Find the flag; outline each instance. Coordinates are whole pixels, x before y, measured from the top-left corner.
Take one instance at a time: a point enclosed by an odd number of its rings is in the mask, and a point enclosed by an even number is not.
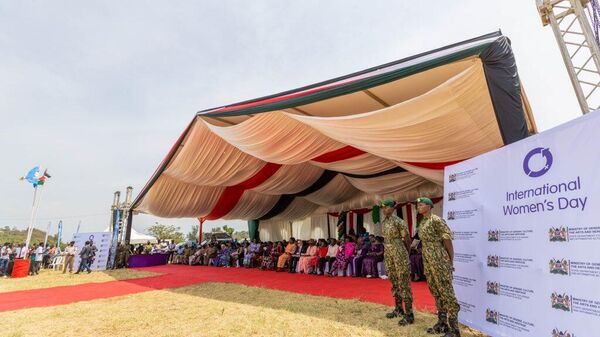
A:
[[[26,180],[30,183],[31,183],[34,188],[40,185],[44,185],[46,179],[51,177],[45,169],[43,173],[40,173],[40,166],[36,166],[30,170],[27,174],[26,176],[20,178],[20,180]]]

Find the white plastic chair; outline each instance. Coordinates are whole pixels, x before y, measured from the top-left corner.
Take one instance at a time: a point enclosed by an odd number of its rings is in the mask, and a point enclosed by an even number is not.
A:
[[[49,263],[49,268],[51,267],[54,271],[55,269],[56,271],[58,266],[60,268],[57,270],[61,270],[64,268],[64,256],[60,255],[54,257],[53,258],[50,264]]]

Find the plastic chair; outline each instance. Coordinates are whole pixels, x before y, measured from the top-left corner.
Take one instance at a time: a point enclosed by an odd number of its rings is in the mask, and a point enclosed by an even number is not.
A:
[[[64,256],[59,255],[54,257],[49,265],[49,268],[51,268],[56,271],[58,266],[58,270],[62,270],[64,268],[64,264],[65,260]]]

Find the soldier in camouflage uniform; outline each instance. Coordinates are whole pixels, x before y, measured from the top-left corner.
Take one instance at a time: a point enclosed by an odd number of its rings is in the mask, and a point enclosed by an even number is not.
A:
[[[422,253],[424,266],[429,288],[435,300],[438,313],[438,322],[426,331],[431,334],[440,333],[445,333],[444,337],[460,337],[460,333],[457,319],[460,308],[455,295],[452,282],[453,280],[453,261],[454,253],[452,243],[452,234],[449,228],[443,219],[430,213],[434,203],[428,198],[421,197],[417,199],[417,209],[422,218],[418,227],[418,235],[422,243]]]
[[[382,221],[382,229],[385,247],[384,260],[387,274],[392,284],[392,291],[396,305],[394,310],[385,316],[389,318],[400,317],[399,325],[403,326],[414,323],[414,316],[412,308],[413,299],[410,284],[410,268],[409,251],[411,242],[407,226],[404,221],[394,214],[394,210],[395,202],[389,198],[383,201],[382,206],[384,217]]]

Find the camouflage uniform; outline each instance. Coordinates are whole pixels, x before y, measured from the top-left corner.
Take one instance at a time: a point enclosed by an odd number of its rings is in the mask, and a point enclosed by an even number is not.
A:
[[[449,321],[456,321],[460,308],[455,295],[452,282],[453,280],[453,268],[446,250],[443,244],[443,239],[452,240],[452,234],[449,228],[443,219],[438,216],[432,214],[429,218],[423,218],[419,226],[418,231],[419,238],[422,242],[422,253],[425,273],[430,291],[434,297],[438,311],[438,314],[443,313],[443,317],[447,313]]]
[[[384,238],[384,248],[385,246],[384,260],[387,274],[392,284],[392,293],[396,301],[397,310],[402,311],[402,303],[404,301],[405,311],[408,316],[413,313],[412,308],[413,299],[412,292],[409,281],[410,279],[410,262],[408,252],[403,241],[409,235],[408,228],[404,221],[395,215],[383,219],[382,224],[382,230]]]

